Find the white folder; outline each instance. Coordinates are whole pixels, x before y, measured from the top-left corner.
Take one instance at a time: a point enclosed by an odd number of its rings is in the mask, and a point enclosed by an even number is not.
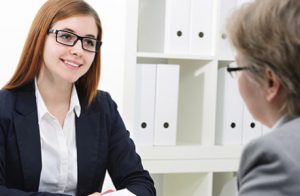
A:
[[[144,145],[154,145],[154,124],[155,108],[156,74],[156,68],[157,68],[156,64],[137,64],[136,81],[137,86],[136,89],[136,97],[137,95],[136,104],[135,130],[134,134],[135,138],[137,144]]]
[[[219,21],[220,27],[218,35],[218,40],[217,38],[218,44],[218,53],[219,59],[228,60],[233,60],[234,58],[234,52],[232,47],[230,44],[226,30],[226,25],[229,17],[234,10],[236,6],[237,0],[223,0],[221,1],[220,10],[220,16]]]
[[[242,125],[243,115],[243,103],[238,90],[237,81],[234,79],[227,73],[226,68],[221,68],[218,72],[218,86],[217,109],[216,133],[216,144],[226,145],[229,144],[235,144],[240,145],[242,141],[242,131],[243,123]]]
[[[189,49],[189,37],[190,15],[190,0],[166,0],[166,4],[165,27],[165,45],[164,49],[165,53],[178,54],[187,54]]]
[[[190,21],[191,19],[190,30],[190,40],[189,49],[191,54],[200,55],[212,55],[213,53],[213,42],[212,38],[213,32],[212,32],[214,12],[213,5],[213,1],[209,0],[191,0],[191,16]]]
[[[254,119],[248,110],[245,104],[244,103],[243,118],[243,125],[242,142],[244,144],[246,144],[252,140],[261,136],[262,136],[262,124]]]
[[[179,65],[163,64],[158,64],[157,67],[156,88],[155,114],[154,144],[155,145],[176,145],[177,116],[178,100],[179,71]]]

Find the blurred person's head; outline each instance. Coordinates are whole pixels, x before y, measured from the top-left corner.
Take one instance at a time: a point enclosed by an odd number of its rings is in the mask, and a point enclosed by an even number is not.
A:
[[[233,13],[232,17],[229,19],[227,28],[230,40],[236,51],[236,60],[239,67],[248,67],[240,72],[238,80],[241,95],[251,113],[257,120],[270,127],[276,122],[281,115],[286,114],[292,117],[299,116],[300,112],[300,15],[300,0],[257,0],[252,3],[247,3]]]

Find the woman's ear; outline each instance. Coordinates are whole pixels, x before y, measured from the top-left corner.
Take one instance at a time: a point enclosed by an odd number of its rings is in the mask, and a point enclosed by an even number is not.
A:
[[[269,103],[270,102],[274,100],[278,97],[281,89],[281,83],[277,76],[275,74],[271,69],[267,68],[265,71],[265,87],[266,99]]]

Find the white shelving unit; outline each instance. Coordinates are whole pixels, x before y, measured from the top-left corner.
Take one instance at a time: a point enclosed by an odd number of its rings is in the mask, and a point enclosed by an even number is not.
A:
[[[227,4],[236,4],[239,0],[190,0],[192,4],[207,5],[209,9],[201,9],[208,15],[200,14],[201,18],[197,22],[210,25],[210,29],[204,29],[198,33],[200,38],[211,37],[206,43],[208,49],[198,53],[193,51],[181,52],[166,52],[165,41],[166,29],[164,25],[171,21],[166,22],[167,4],[171,2],[188,2],[188,0],[128,0],[127,21],[126,66],[124,76],[124,113],[126,124],[134,136],[135,103],[136,97],[135,87],[136,83],[136,67],[138,63],[161,64],[180,64],[178,115],[177,122],[177,138],[175,146],[137,146],[137,151],[141,155],[144,166],[153,176],[157,190],[159,196],[180,196],[184,195],[197,196],[218,196],[224,184],[233,177],[238,168],[239,160],[243,146],[219,146],[215,144],[217,88],[218,69],[233,60],[233,54],[230,50],[224,30],[224,17],[233,6]]]

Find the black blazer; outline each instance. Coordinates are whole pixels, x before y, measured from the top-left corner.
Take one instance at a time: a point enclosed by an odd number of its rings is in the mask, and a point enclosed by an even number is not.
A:
[[[76,137],[77,153],[78,175],[77,194],[78,196],[90,194],[94,192],[101,192],[106,170],[108,171],[115,186],[118,189],[126,188],[137,195],[145,196],[156,195],[153,182],[148,172],[143,169],[139,155],[136,153],[134,143],[129,137],[129,133],[126,129],[117,109],[116,105],[108,93],[98,90],[96,98],[91,105],[87,108],[84,100],[79,100],[82,108],[80,118],[76,118]],[[41,160],[41,150],[35,91],[34,82],[31,83],[19,89],[10,91],[4,90],[0,90],[0,195],[21,196],[60,195],[62,194],[38,193],[39,183],[42,165]],[[81,98],[80,91],[77,92]]]

